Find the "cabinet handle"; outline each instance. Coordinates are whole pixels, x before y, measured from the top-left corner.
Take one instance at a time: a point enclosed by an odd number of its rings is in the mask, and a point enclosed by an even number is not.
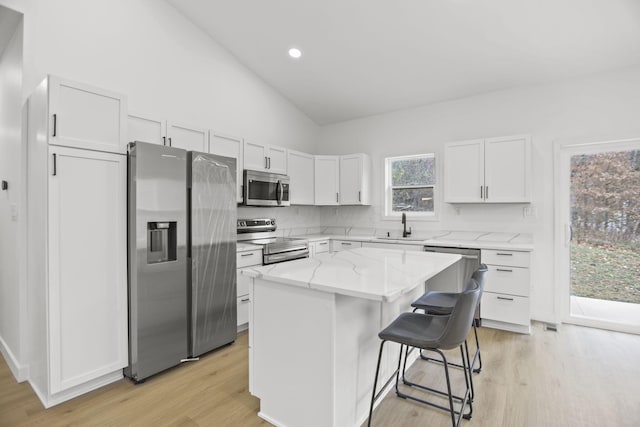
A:
[[[52,136],[55,137],[57,136],[57,114],[53,114],[53,132]]]
[[[481,199],[485,198],[483,196],[483,186],[480,186],[480,197]]]
[[[336,201],[338,204],[339,200],[339,193],[336,193]]]
[[[166,146],[167,146],[167,139],[164,135],[162,138],[163,142],[163,145]]]
[[[317,244],[321,245],[326,245],[329,243],[327,242],[321,242]]]
[[[268,157],[268,169],[271,169],[271,159],[272,158]]]
[[[255,254],[253,253],[245,253],[240,255],[242,256],[240,257],[245,257],[252,256]]]
[[[513,256],[513,253],[503,253],[497,252],[496,255],[499,256]]]
[[[250,301],[250,298],[246,298],[239,300],[242,302],[246,302]]]
[[[57,174],[57,157],[56,153],[53,153],[53,174],[51,175],[56,176]]]
[[[168,139],[169,145],[169,147],[172,147],[172,139],[170,136]]]
[[[264,160],[265,158],[265,169],[268,169],[268,159],[265,155]]]
[[[361,191],[358,191],[358,201],[361,202]]]
[[[485,200],[489,199],[488,198],[488,186],[485,186]]]
[[[349,246],[353,243],[347,242],[341,242],[341,245],[349,245]]]
[[[513,272],[513,270],[511,269],[505,269],[497,268],[496,271],[505,272]]]
[[[514,299],[512,298],[510,298],[498,296],[497,299],[502,300],[510,301],[514,301]]]

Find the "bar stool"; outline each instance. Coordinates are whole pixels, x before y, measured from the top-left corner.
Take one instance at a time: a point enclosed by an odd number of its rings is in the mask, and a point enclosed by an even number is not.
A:
[[[429,291],[423,295],[411,304],[415,311],[419,309],[424,310],[425,313],[443,315],[450,314],[461,293],[451,293],[436,291]],[[469,365],[473,372],[479,373],[482,368],[482,362],[480,348],[477,331],[477,323],[475,318],[472,321],[476,345],[476,351],[472,361]],[[488,269],[485,264],[481,264],[477,270],[473,273],[472,277],[478,283],[480,290],[480,295],[478,301],[479,304],[485,284]],[[440,360],[421,355],[422,359],[430,361],[441,362]],[[451,362],[450,365],[461,368],[462,366]],[[468,345],[465,339],[465,346],[468,356]],[[479,362],[479,367],[475,368],[476,362]]]
[[[471,327],[471,323],[479,297],[480,287],[472,277],[464,290],[457,299],[449,315],[434,315],[411,312],[402,313],[388,326],[378,334],[382,341],[380,346],[369,414],[368,427],[371,423],[374,403],[392,380],[395,374],[395,389],[398,396],[450,412],[453,427],[460,424],[462,417],[470,420],[472,412],[471,391],[469,378],[470,374],[462,345],[465,341]],[[405,346],[438,353],[442,359],[447,386],[447,392],[416,384],[420,389],[448,397],[449,407],[442,406],[435,403],[402,393],[398,387],[403,351]],[[400,343],[400,349],[397,369],[376,395],[376,391],[380,368],[380,364],[384,345],[388,341]],[[456,348],[460,349],[466,388],[464,396],[460,397],[452,394],[449,372],[449,366],[445,355],[442,351]],[[456,411],[453,404],[454,399],[461,403],[460,411]],[[463,413],[468,404],[469,412]],[[407,353],[405,350],[405,367]]]

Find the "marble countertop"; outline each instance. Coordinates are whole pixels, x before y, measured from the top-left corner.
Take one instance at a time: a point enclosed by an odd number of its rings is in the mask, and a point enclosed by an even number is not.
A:
[[[459,255],[372,248],[357,248],[347,251],[320,254],[314,257],[264,266],[249,267],[242,270],[242,274],[271,281],[323,291],[356,297],[382,301],[391,301],[421,285],[428,279],[461,259]]]
[[[262,246],[249,243],[241,242],[237,242],[236,247],[237,252],[242,252],[254,250],[261,250]]]
[[[299,237],[307,238],[311,242],[315,242],[330,239],[348,240],[353,241],[397,244],[398,243],[423,246],[424,245],[469,248],[526,251],[533,251],[533,244],[531,236],[527,234],[502,232],[482,232],[460,231],[436,231],[434,232],[425,232],[419,235],[417,234],[405,239],[400,236],[356,235],[315,234],[301,235]]]

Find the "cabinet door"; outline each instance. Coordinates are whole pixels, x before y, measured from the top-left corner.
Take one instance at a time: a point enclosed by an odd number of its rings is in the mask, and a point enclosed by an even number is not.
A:
[[[50,360],[50,392],[55,393],[121,369],[127,365],[127,357],[126,204],[126,156],[62,147],[50,147],[51,167],[49,176],[48,249],[49,256],[48,317]]]
[[[236,174],[237,196],[237,203],[242,203],[243,199],[243,172],[244,168],[243,153],[243,143],[242,138],[220,134],[214,131],[210,131],[209,153],[220,155],[228,157],[236,158]]]
[[[127,131],[127,143],[135,141],[139,141],[164,145],[166,144],[166,121],[143,116],[135,114],[128,114]]]
[[[444,190],[445,188],[445,201],[450,203],[465,202],[483,202],[484,198],[484,176],[485,172],[484,163],[484,140],[472,140],[466,141],[445,144]]]
[[[266,153],[266,149],[265,145],[252,142],[244,140],[244,165],[245,169],[255,170],[260,171],[267,171],[268,161]]]
[[[288,169],[287,164],[287,151],[285,148],[273,145],[269,146],[266,154],[268,159],[267,163],[268,167],[267,170],[272,173],[281,174],[287,174]]]
[[[208,131],[204,129],[200,129],[171,123],[167,123],[167,131],[168,145],[173,147],[180,148],[190,151],[207,152],[208,148]]]
[[[530,202],[531,172],[531,150],[530,137],[526,135],[485,139],[485,201],[492,203],[502,203],[509,202],[513,203],[524,202]]]
[[[367,198],[363,186],[363,182],[365,170],[365,160],[369,160],[362,154],[355,154],[353,155],[341,156],[340,161],[340,205],[362,205]]]
[[[361,242],[353,241],[335,240],[331,240],[331,252],[335,252],[363,247]]]
[[[339,156],[315,156],[315,205],[339,205]]]
[[[291,150],[288,150],[288,173],[291,179],[290,188],[290,201],[292,205],[314,205],[314,155]]]
[[[65,80],[51,76],[49,82],[50,144],[118,153],[126,153],[126,120],[127,112],[125,96],[90,86]]]

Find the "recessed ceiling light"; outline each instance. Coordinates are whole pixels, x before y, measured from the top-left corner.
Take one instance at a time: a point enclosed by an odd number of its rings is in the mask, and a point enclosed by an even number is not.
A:
[[[297,59],[301,57],[302,55],[302,53],[300,49],[293,47],[291,48],[290,48],[288,52],[289,56],[295,59]]]

